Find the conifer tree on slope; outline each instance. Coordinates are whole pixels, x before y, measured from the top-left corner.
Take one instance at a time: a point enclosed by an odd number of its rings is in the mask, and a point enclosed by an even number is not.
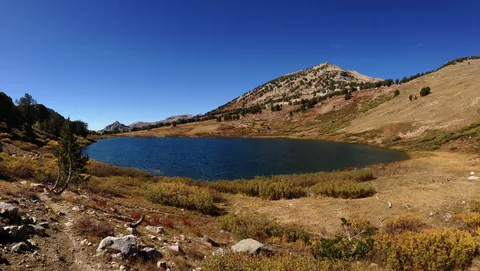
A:
[[[70,119],[67,119],[63,125],[59,142],[58,147],[54,150],[54,154],[57,159],[58,167],[58,172],[57,179],[52,189],[55,194],[60,194],[68,188],[70,184],[79,185],[88,182],[89,177],[85,175],[86,169],[86,165],[88,161],[88,156],[83,157],[81,154],[81,148],[78,143],[71,130],[70,123]]]

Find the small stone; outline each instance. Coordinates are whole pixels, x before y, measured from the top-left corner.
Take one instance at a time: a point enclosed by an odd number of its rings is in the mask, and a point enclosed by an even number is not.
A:
[[[145,228],[149,231],[155,233],[164,233],[164,228],[159,226],[155,227],[156,226],[146,226]]]
[[[44,227],[37,225],[31,224],[27,226],[27,229],[30,234],[31,233],[36,234],[42,236],[46,236],[46,229]]]
[[[127,233],[135,235],[137,235],[138,232],[137,232],[136,228],[135,228],[130,227],[126,228]]]
[[[158,259],[162,257],[162,254],[155,249],[156,248],[148,247],[144,247],[139,253],[139,258],[140,256],[143,260],[147,260],[155,262],[159,260]]]
[[[180,252],[181,252],[181,249],[179,244],[177,242],[175,245],[167,246],[168,249],[173,251]]]
[[[167,268],[167,264],[166,261],[158,261],[157,263],[157,267],[162,269],[166,269]]]
[[[30,183],[30,186],[36,188],[43,188],[44,186],[44,184],[38,183]]]
[[[80,211],[81,210],[80,207],[76,206],[75,205],[72,209],[72,211]]]
[[[213,254],[211,255],[216,256],[224,256],[225,254],[225,250],[223,248],[219,248],[211,253]]]
[[[26,243],[25,242],[21,242],[16,244],[11,248],[12,252],[17,253],[24,253],[30,250],[30,246]]]
[[[73,223],[71,222],[66,222],[65,225],[68,229],[69,228],[73,226]]]
[[[471,176],[467,179],[471,181],[475,181],[479,179],[480,178],[475,176]]]
[[[119,270],[123,271],[128,270],[126,266],[122,265],[119,267]]]
[[[79,243],[83,246],[87,245],[88,244],[88,240],[86,239],[83,240]]]

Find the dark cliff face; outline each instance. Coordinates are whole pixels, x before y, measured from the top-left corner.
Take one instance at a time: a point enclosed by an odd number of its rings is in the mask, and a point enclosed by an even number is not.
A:
[[[112,124],[108,125],[102,130],[99,132],[126,132],[130,130],[131,129],[127,126],[123,124],[118,121],[117,121]]]

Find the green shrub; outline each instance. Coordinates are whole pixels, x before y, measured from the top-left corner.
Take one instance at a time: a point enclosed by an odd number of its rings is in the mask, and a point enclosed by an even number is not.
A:
[[[305,230],[293,225],[284,225],[274,222],[263,216],[255,215],[244,216],[224,215],[217,220],[222,229],[230,232],[238,239],[252,238],[262,242],[272,237],[282,237],[288,242],[294,242],[298,240],[302,240],[306,242],[309,240],[310,236]]]
[[[398,89],[394,91],[394,97],[396,97],[400,95],[400,91]]]
[[[153,203],[161,204],[194,210],[201,212],[201,213],[215,215],[219,214],[220,210],[215,204],[221,200],[220,196],[215,192],[210,189],[195,186],[191,186],[183,183],[164,182],[150,186],[146,192],[146,197]]]
[[[372,252],[374,245],[374,239],[371,237],[375,231],[375,229],[367,220],[348,220],[342,217],[342,226],[344,229],[345,234],[339,234],[332,238],[320,238],[312,240],[309,246],[313,256],[318,259],[327,259],[331,260],[335,259],[342,260],[358,259],[367,257]]]
[[[425,87],[423,88],[422,88],[420,92],[420,96],[423,97],[428,95],[432,92],[431,91],[430,87]]]
[[[397,235],[381,234],[375,237],[375,254],[378,259],[387,264],[390,269],[397,270],[448,270],[461,269],[469,265],[476,254],[478,247],[478,237],[474,237],[468,232],[450,228],[444,229],[429,229],[419,233],[408,231]]]
[[[369,184],[365,183],[361,183],[353,181],[335,181],[333,182],[323,183],[319,183],[312,187],[311,190],[315,195],[322,195],[335,198],[353,198],[351,199],[370,197],[376,193],[375,189]]]

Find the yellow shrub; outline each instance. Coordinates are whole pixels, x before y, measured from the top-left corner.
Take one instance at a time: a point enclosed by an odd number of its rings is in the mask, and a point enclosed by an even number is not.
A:
[[[369,184],[365,183],[361,183],[354,181],[332,181],[334,182],[323,183],[319,183],[313,186],[311,190],[314,194],[337,198],[362,198],[369,197],[376,193],[375,189]]]
[[[18,141],[13,141],[12,144],[17,147],[25,151],[32,151],[37,149],[39,147],[36,145],[28,142]]]
[[[6,138],[10,139],[11,137],[11,135],[7,133],[3,132],[5,133],[0,133],[0,138],[4,139],[8,139]]]
[[[92,160],[88,161],[87,169],[88,173],[94,176],[100,177],[119,176],[140,177],[144,177],[148,175],[146,173],[140,170],[131,168],[119,167],[99,162]]]
[[[378,258],[389,266],[392,270],[452,270],[456,268],[463,268],[469,265],[474,257],[479,246],[478,238],[465,231],[449,228],[444,229],[429,229],[419,233],[413,232],[405,232],[397,235],[383,234],[375,236],[375,253]]]
[[[220,196],[212,190],[205,188],[187,185],[183,183],[165,182],[161,182],[149,187],[146,193],[147,198],[154,203],[167,205],[199,211],[200,213],[216,215],[220,212],[215,203],[221,200]]]
[[[476,229],[480,227],[480,212],[473,212],[469,213],[464,213],[456,216],[455,219],[457,221],[467,228],[472,229]]]
[[[318,261],[310,255],[305,255],[301,254],[297,255],[293,254],[268,256],[263,254],[257,255],[252,255],[235,253],[229,253],[223,256],[216,256],[207,258],[202,267],[202,270],[209,271],[222,271],[226,270],[233,271],[257,271],[288,270],[292,271],[296,270],[300,271],[307,270],[327,271],[334,270],[354,270],[358,271],[367,270],[378,270],[378,268],[368,266],[368,264],[360,262],[330,261]]]
[[[266,217],[258,215],[240,216],[226,215],[219,218],[218,222],[221,228],[232,233],[236,238],[240,239],[253,238],[262,241],[264,241],[272,237],[282,237],[282,239],[288,242],[294,242],[298,240],[309,241],[310,235],[300,227],[293,225],[283,225],[270,220]]]
[[[2,137],[1,142],[9,144],[13,143],[11,142],[13,141],[9,138],[3,138]]]

